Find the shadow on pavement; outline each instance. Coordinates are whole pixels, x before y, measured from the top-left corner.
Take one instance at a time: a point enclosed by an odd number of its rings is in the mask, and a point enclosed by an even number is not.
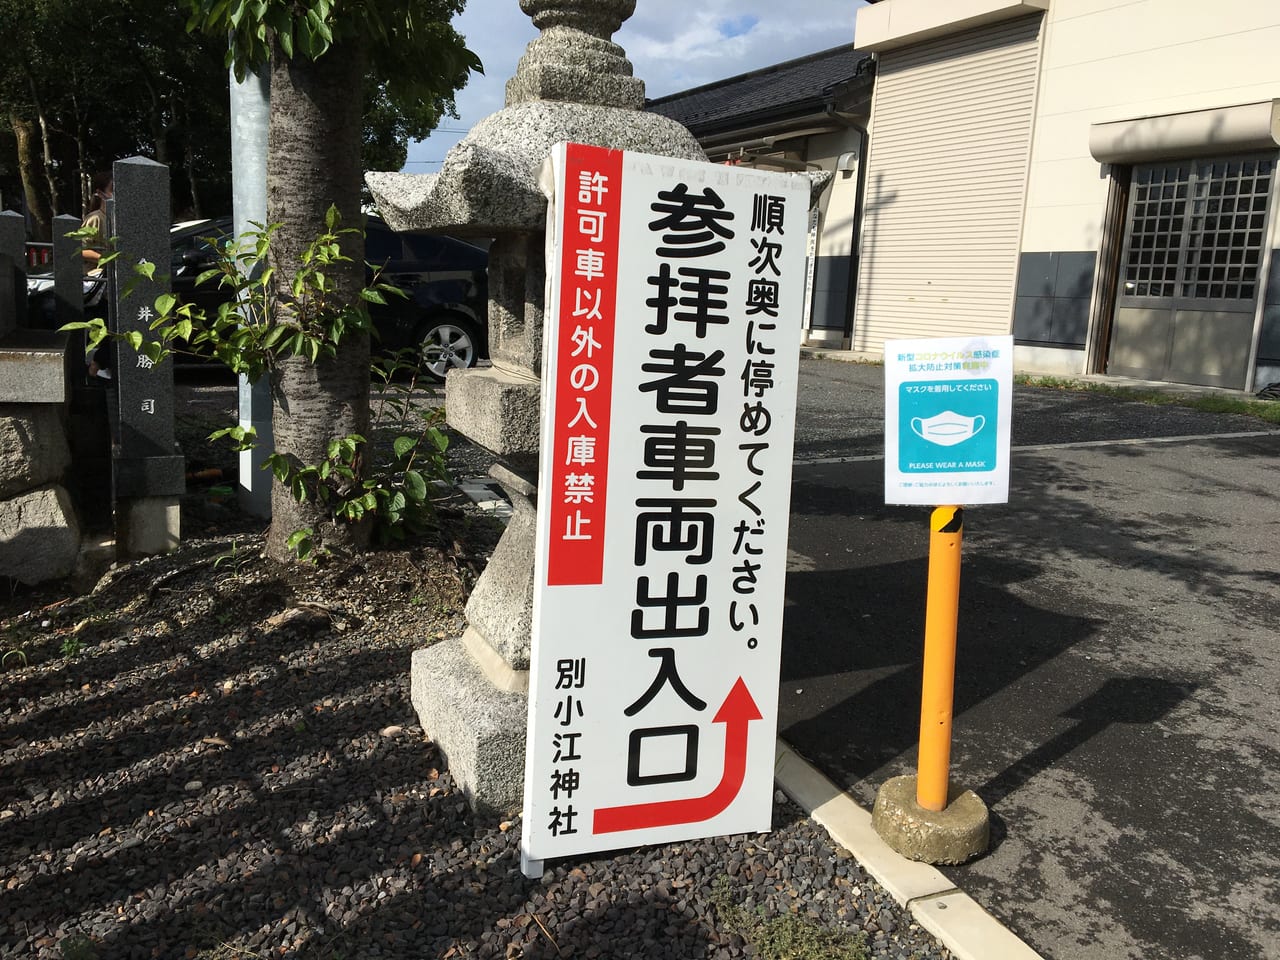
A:
[[[1037,775],[1051,767],[1067,755],[1114,724],[1150,725],[1159,722],[1198,689],[1197,684],[1172,682],[1158,677],[1125,677],[1107,679],[1098,690],[1061,715],[1077,722],[1073,726],[1023,756],[975,790],[990,807],[994,807]]]
[[[926,567],[923,558],[848,570],[793,572],[788,577],[788,605],[784,625],[779,729],[784,739],[847,788],[915,746],[918,735]],[[961,725],[966,711],[1094,633],[1095,621],[1034,607],[1015,596],[1007,587],[1036,575],[1036,564],[977,556],[966,562],[959,657],[972,668],[957,671],[954,713]]]

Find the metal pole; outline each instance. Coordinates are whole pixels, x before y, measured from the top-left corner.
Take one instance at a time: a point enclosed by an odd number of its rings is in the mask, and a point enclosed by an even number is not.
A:
[[[959,592],[964,511],[959,506],[939,506],[932,512],[929,556],[917,787],[917,803],[924,809],[940,812],[946,808],[948,795]]]
[[[230,81],[231,136],[234,229],[237,236],[249,229],[252,221],[265,226],[267,219],[266,172],[268,142],[269,98],[269,74],[251,73],[238,83],[232,70]],[[239,385],[239,426],[255,427],[259,446],[239,454],[238,501],[243,511],[264,519],[270,516],[271,473],[260,469],[273,448],[270,393],[266,377],[253,384],[241,375]]]

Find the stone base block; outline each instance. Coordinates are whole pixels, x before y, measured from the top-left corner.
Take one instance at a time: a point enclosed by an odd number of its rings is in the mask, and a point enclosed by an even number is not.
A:
[[[496,689],[468,654],[461,639],[451,639],[414,652],[411,663],[411,699],[424,731],[435,742],[447,760],[449,770],[473,809],[486,815],[505,815],[522,807],[527,709],[526,695]]]
[[[884,841],[897,852],[908,859],[934,864],[961,864],[986,851],[989,843],[989,814],[982,800],[970,790],[960,791],[952,786],[946,808],[940,812],[923,809],[916,801],[917,782],[915,776],[898,776],[884,783],[878,792],[873,811],[873,826]]]
[[[449,426],[501,457],[518,471],[535,472],[540,438],[540,385],[539,380],[521,377],[496,368],[451,371],[446,384],[446,409]]]
[[[139,497],[118,500],[116,505],[117,543],[120,556],[134,558],[164,554],[175,551],[181,546],[180,525],[180,499],[176,497]]]
[[[35,584],[60,579],[72,573],[76,566],[81,547],[81,531],[69,494],[62,486],[49,485],[0,502],[0,577],[9,577],[26,584]]]
[[[0,403],[21,403],[64,404],[69,397],[69,381],[67,373],[68,334],[51,331],[20,329],[11,332],[0,343]]]
[[[0,498],[7,498],[21,492],[60,481],[72,461],[60,404],[28,404],[0,404]]]

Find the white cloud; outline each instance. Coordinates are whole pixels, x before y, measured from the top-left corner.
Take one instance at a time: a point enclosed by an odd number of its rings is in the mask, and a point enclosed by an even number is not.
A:
[[[648,97],[660,97],[846,43],[852,41],[855,12],[864,0],[730,0],[703,0],[695,5],[686,0],[637,0],[637,10],[613,39],[625,48],[638,76],[644,80]],[[408,172],[435,172],[448,149],[476,122],[503,107],[505,85],[529,41],[538,34],[515,0],[470,0],[455,25],[484,64],[486,74],[474,76],[456,98],[461,120],[447,119],[428,140],[410,146]]]

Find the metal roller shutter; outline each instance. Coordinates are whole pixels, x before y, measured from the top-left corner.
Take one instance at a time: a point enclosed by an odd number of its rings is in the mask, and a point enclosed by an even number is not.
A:
[[[1039,14],[880,54],[875,87],[853,348],[878,353],[889,338],[1009,333],[1028,167],[1043,16]]]

